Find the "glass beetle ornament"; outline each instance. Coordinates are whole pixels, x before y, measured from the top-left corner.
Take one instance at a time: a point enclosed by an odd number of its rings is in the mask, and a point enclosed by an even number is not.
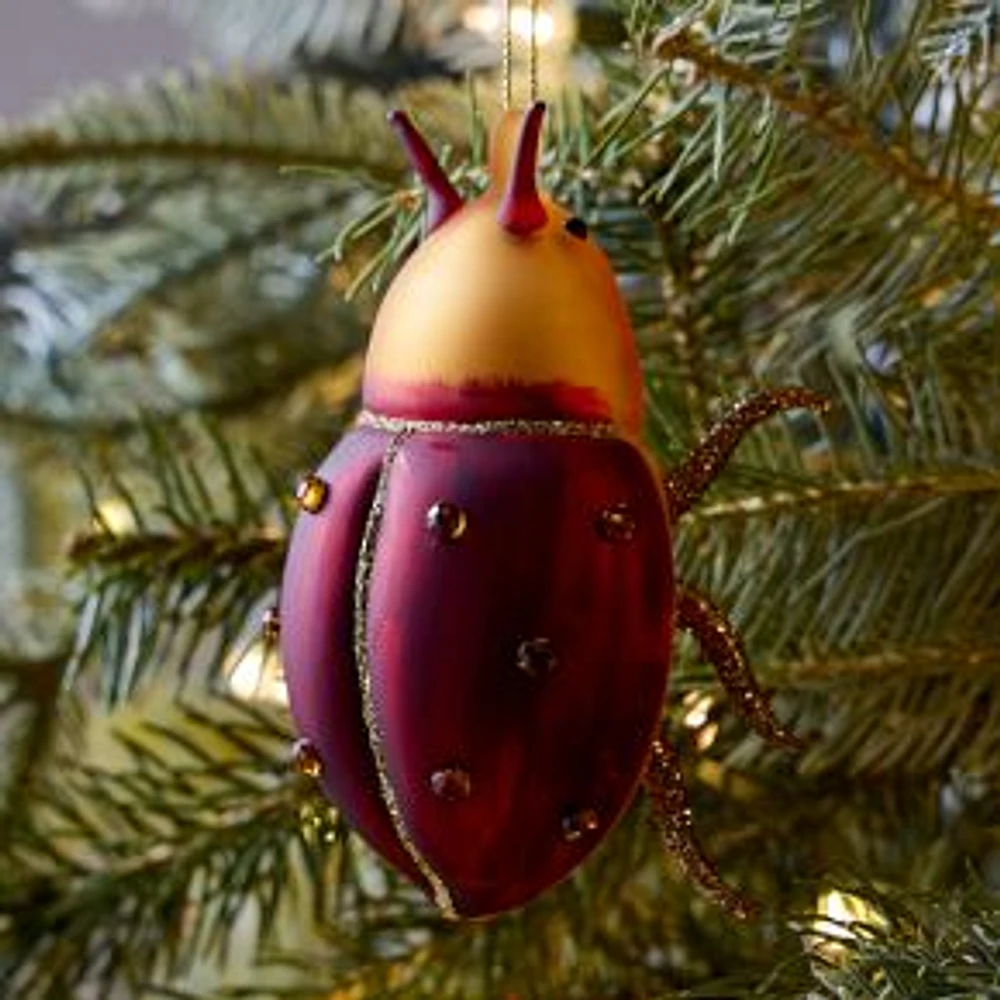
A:
[[[735,911],[746,911],[741,897],[723,884],[697,846],[675,757],[660,733],[673,637],[678,628],[692,631],[746,718],[771,741],[795,744],[772,716],[732,628],[708,600],[675,582],[671,556],[671,527],[716,477],[745,431],[766,416],[791,407],[823,405],[821,397],[802,388],[763,393],[732,409],[683,465],[663,478],[641,443],[642,387],[636,345],[610,264],[581,221],[536,190],[536,165],[544,106],[538,102],[522,116],[508,111],[493,134],[490,188],[466,205],[404,113],[390,118],[429,194],[425,238],[393,281],[377,314],[364,372],[363,412],[319,468],[299,485],[299,508],[282,584],[279,638],[301,758],[345,817],[384,858],[426,889],[446,916],[483,917],[520,906],[568,875],[602,841],[645,780],[671,846],[694,877]]]

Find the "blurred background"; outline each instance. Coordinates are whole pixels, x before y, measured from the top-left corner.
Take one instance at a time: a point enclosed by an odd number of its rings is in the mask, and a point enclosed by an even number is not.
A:
[[[113,5],[94,0],[75,3],[64,0],[34,0],[7,4],[0,32],[0,118],[32,113],[75,88],[99,80],[121,84],[129,75],[189,60],[196,51],[190,32],[160,11],[133,11],[130,16],[112,19],[99,16],[103,8]]]
[[[11,123],[38,114],[102,80],[113,86],[191,58],[194,49],[189,31],[162,12],[134,10],[121,19],[102,16],[110,5],[82,0],[34,0],[9,4],[0,16],[0,117]],[[44,484],[61,479],[67,469],[58,456],[61,447],[31,446],[35,436],[4,428],[5,421],[0,415],[0,599],[8,645],[44,648],[63,643],[58,631],[37,629],[27,606],[49,608],[44,594],[61,590],[62,584],[46,571],[64,555],[70,535],[85,507],[76,487],[62,482],[51,491]],[[5,185],[0,190],[0,250],[5,276],[9,276],[15,236],[31,207],[20,197],[9,193]],[[8,344],[7,353],[8,379],[13,373]]]

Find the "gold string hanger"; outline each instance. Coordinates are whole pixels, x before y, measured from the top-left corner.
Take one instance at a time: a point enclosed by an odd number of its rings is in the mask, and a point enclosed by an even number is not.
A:
[[[539,0],[530,0],[530,30],[529,63],[529,103],[533,104],[537,101],[539,94],[539,59],[538,26]]]
[[[513,0],[503,0],[503,92],[504,108],[509,111],[513,104],[513,38],[514,34],[513,13]],[[539,91],[539,54],[538,31],[539,0],[531,0],[528,12],[529,20],[529,103],[537,102]]]

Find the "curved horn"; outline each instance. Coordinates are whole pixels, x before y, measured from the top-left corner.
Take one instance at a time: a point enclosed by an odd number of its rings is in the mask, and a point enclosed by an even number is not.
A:
[[[510,173],[498,213],[498,222],[510,233],[520,236],[526,236],[545,225],[547,216],[536,186],[536,173],[541,127],[546,105],[539,101],[532,106],[524,117],[518,141],[513,167]]]
[[[425,237],[434,231],[463,205],[463,200],[440,165],[426,141],[405,112],[396,109],[389,116],[389,122],[398,134],[412,167],[424,183],[428,196],[428,206],[425,224]]]

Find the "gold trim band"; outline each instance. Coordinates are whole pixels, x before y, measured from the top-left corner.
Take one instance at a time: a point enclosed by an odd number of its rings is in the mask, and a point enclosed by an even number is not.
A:
[[[603,438],[612,438],[618,436],[613,423],[560,420],[504,419],[465,422],[424,420],[391,417],[364,410],[356,417],[355,426],[384,431],[395,434],[432,433],[462,434],[471,436],[508,435]]]
[[[375,549],[383,519],[391,469],[398,454],[410,432],[404,429],[397,432],[384,455],[375,494],[365,525],[354,583],[354,619],[353,642],[356,665],[362,695],[364,720],[378,775],[381,795],[400,842],[432,889],[434,901],[443,915],[451,919],[459,918],[449,892],[443,880],[418,850],[406,826],[388,773],[383,736],[377,722],[374,703],[368,641],[368,604]]]

